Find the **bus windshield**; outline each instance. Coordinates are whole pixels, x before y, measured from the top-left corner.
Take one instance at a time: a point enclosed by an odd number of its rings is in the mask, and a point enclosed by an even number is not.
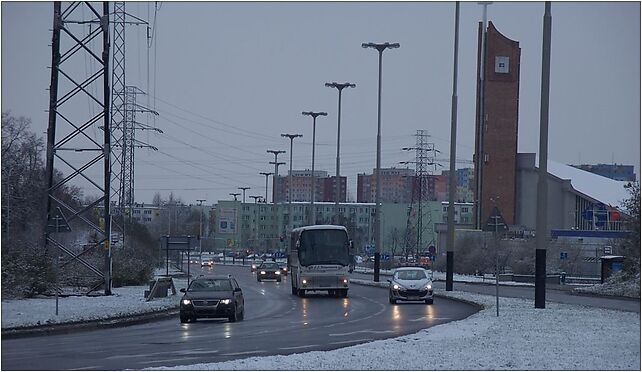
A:
[[[346,232],[342,230],[320,230],[307,230],[302,233],[300,239],[300,245],[298,249],[298,254],[301,265],[305,266],[319,264],[333,264],[337,265],[348,266],[350,262],[349,251],[349,241]]]

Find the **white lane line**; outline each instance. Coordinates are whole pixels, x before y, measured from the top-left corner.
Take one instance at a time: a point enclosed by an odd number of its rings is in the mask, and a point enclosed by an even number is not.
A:
[[[443,317],[444,318],[436,317],[422,317],[420,318],[409,320],[410,322],[414,322],[426,320],[449,320],[453,318]]]
[[[396,331],[390,330],[378,331],[367,329],[369,330],[363,330],[345,333],[328,334],[332,337],[337,337],[357,334],[360,333],[373,333],[378,334],[393,333]]]
[[[102,366],[86,366],[88,367],[71,368],[68,370],[77,370],[94,369],[100,369],[105,368]]]
[[[251,354],[266,353],[266,351],[264,350],[258,350],[254,351],[240,352],[235,353],[231,353],[221,354],[221,356],[229,356],[246,355]]]
[[[313,344],[315,345],[306,345],[291,347],[286,347],[278,348],[281,350],[289,350],[300,349],[316,347],[321,346],[319,345]]]
[[[149,364],[158,363],[171,362],[178,363],[181,361],[183,361],[191,359],[196,359],[200,357],[183,357],[183,358],[163,359],[146,361],[137,362],[140,364]]]
[[[218,350],[178,350],[173,352],[174,353],[180,355],[197,355],[214,354],[218,353]]]
[[[331,342],[330,344],[336,345],[341,344],[353,343],[364,342],[368,342],[373,341],[370,339],[359,339],[355,340],[349,340],[345,341]]]

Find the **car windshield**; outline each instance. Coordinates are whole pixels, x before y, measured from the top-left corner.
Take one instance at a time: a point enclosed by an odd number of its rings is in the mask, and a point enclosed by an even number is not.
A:
[[[277,269],[279,268],[278,264],[274,263],[266,263],[262,265],[259,267],[262,269]]]
[[[231,283],[229,279],[196,279],[189,285],[188,291],[192,292],[203,291],[228,291],[232,290]]]
[[[426,278],[426,273],[422,270],[400,270],[402,271],[398,271],[394,274],[396,279],[405,280],[421,280]]]
[[[344,230],[332,229],[325,230],[321,229],[304,231],[301,235],[298,253],[300,262],[304,266],[319,264],[331,264],[347,266],[350,262],[348,236]]]

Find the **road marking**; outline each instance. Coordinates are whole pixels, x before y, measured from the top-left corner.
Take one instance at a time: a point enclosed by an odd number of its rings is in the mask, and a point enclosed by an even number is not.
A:
[[[300,349],[316,347],[321,346],[319,345],[313,344],[315,345],[305,345],[293,347],[286,347],[278,348],[281,350],[289,350]]]
[[[221,354],[223,356],[229,356],[246,355],[251,354],[266,353],[266,351],[264,350],[258,350],[254,351],[240,352],[235,353],[231,353]]]
[[[443,317],[445,318],[435,317],[431,317],[425,318],[427,317],[422,317],[420,318],[409,320],[410,322],[414,322],[426,320],[450,320],[453,318]]]
[[[163,359],[157,360],[145,361],[137,362],[140,364],[151,364],[155,363],[174,362],[178,362],[190,359],[196,359],[201,357],[183,357],[183,358]]]
[[[355,340],[341,341],[333,342],[329,343],[335,345],[342,344],[353,343],[364,342],[368,342],[373,341],[370,339],[359,339]]]
[[[382,334],[389,333],[393,333],[396,331],[390,330],[378,331],[372,330],[368,329],[370,330],[363,330],[352,332],[344,333],[330,334],[328,335],[332,337],[352,335],[360,333],[371,333]]]
[[[77,370],[94,369],[101,369],[105,367],[101,366],[86,366],[88,367],[71,368],[68,369],[71,370]]]

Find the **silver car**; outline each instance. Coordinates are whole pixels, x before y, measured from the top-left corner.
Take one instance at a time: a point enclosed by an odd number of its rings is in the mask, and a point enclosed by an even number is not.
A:
[[[396,304],[398,300],[409,301],[423,301],[427,304],[433,304],[433,294],[432,277],[431,272],[420,267],[402,267],[395,270],[393,275],[393,279],[389,279],[390,284],[389,291],[389,303]]]

